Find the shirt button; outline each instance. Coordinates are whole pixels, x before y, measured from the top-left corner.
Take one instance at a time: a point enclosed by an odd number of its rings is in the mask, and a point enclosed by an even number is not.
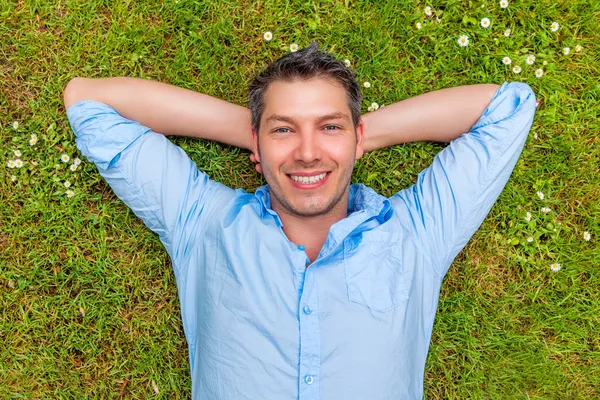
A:
[[[303,251],[305,250],[305,246],[301,245],[299,245],[297,246],[298,250]]]
[[[312,311],[310,307],[306,306],[303,309],[304,313],[308,315],[312,313]]]
[[[312,384],[314,380],[312,375],[309,375],[305,376],[305,382],[310,385],[311,384]]]

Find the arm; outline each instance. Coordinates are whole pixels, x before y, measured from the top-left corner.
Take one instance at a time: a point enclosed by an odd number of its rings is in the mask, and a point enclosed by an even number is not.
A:
[[[109,105],[125,118],[138,122],[156,132],[166,135],[178,135],[195,137],[217,141],[246,149],[252,149],[250,110],[246,108],[206,95],[189,90],[158,82],[128,77],[94,79],[90,78],[75,78],[69,82],[64,93],[65,108],[83,100],[92,100]]]
[[[365,127],[365,152],[397,144],[418,141],[428,141],[449,142],[466,132],[473,126],[489,103],[499,86],[494,84],[479,84],[447,88],[427,93],[398,102],[362,116]]]
[[[446,137],[454,137],[450,144],[437,154],[430,166],[419,173],[415,184],[399,192],[389,199],[395,212],[396,223],[404,226],[423,247],[423,251],[433,259],[432,267],[440,277],[444,276],[454,259],[482,223],[506,184],[523,148],[534,117],[536,101],[535,95],[528,85],[518,82],[506,82],[490,97],[480,99],[478,105],[449,105],[455,113],[459,114],[466,110],[471,112],[489,102],[479,117],[472,114],[455,118],[450,115],[433,122],[431,116],[423,122],[424,128],[413,128],[427,140],[436,140],[432,133],[437,131],[438,139],[444,137],[444,124],[452,131]],[[467,126],[471,117],[477,119],[471,126]],[[402,134],[396,134],[396,140],[403,140]],[[422,114],[422,110],[415,110],[415,114]]]
[[[237,112],[237,107],[211,98],[189,94],[181,98],[168,86],[147,85],[141,80],[130,86],[130,80],[112,79],[76,79],[69,83],[64,95],[70,126],[75,134],[77,147],[85,157],[96,165],[100,173],[116,194],[151,230],[158,234],[172,260],[178,285],[185,284],[186,267],[185,259],[195,247],[189,245],[215,217],[235,195],[234,190],[210,179],[208,175],[198,170],[196,165],[181,148],[172,143],[164,134],[159,134],[138,121],[126,118],[122,113],[168,133],[176,133],[180,127],[184,134],[199,132],[212,134],[235,135],[235,131],[228,131],[223,117],[207,115],[208,123],[203,120],[208,108],[220,112]],[[195,122],[199,129],[186,129],[185,123]],[[171,113],[161,110],[152,104],[163,104]]]

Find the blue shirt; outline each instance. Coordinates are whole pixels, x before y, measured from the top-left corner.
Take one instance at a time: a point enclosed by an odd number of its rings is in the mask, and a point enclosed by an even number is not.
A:
[[[71,105],[67,113],[79,150],[96,165],[114,191],[152,231],[157,233],[171,258],[178,289],[183,325],[189,349],[193,399],[274,399],[328,400],[341,399],[422,399],[425,364],[442,280],[451,263],[483,221],[508,180],[523,147],[535,113],[535,94],[525,83],[503,83],[473,128],[452,142],[437,155],[431,165],[420,173],[415,184],[388,198],[361,184],[351,184],[347,217],[333,225],[316,260],[306,269],[309,260],[302,244],[289,242],[282,229],[282,221],[271,208],[269,186],[261,186],[254,194],[213,181],[194,164],[183,150],[141,124],[124,118],[108,105],[87,100]]]

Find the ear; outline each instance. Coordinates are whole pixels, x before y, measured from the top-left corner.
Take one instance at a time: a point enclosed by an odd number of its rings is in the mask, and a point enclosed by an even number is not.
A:
[[[260,163],[260,157],[258,147],[258,135],[254,128],[252,128],[251,131],[252,135],[253,145],[252,151],[256,160],[256,161]]]
[[[258,142],[258,135],[254,129],[252,129],[252,136],[253,142],[252,151],[253,153],[250,158],[252,162],[256,162],[255,167],[258,173],[262,174],[263,173],[260,158]]]
[[[357,141],[356,146],[356,150],[355,159],[358,160],[364,153],[364,124],[362,119],[361,119],[356,129],[356,137]]]

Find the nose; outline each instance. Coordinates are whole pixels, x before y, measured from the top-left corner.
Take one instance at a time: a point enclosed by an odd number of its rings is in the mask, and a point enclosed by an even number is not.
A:
[[[306,163],[311,163],[317,160],[320,160],[322,156],[322,150],[320,140],[317,132],[311,130],[306,132],[299,136],[300,141],[297,148],[296,160],[302,161]]]

